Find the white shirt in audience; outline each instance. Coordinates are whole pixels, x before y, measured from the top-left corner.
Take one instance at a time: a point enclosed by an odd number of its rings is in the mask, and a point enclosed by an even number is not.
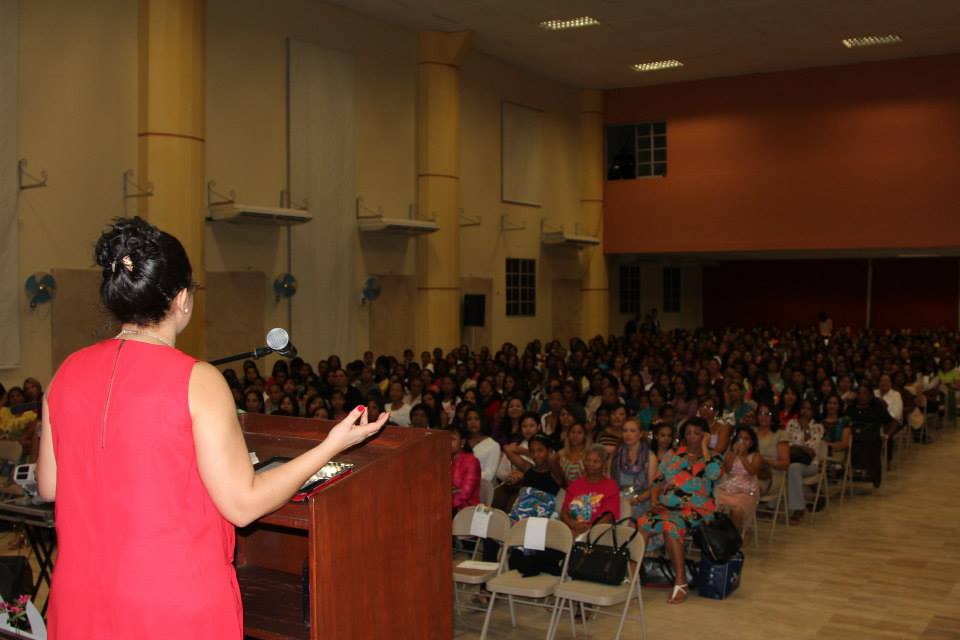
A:
[[[500,445],[492,438],[488,437],[483,440],[473,447],[473,452],[480,462],[482,479],[493,482],[496,476],[500,461],[501,451]]]
[[[410,413],[412,406],[405,403],[398,409],[392,409],[389,405],[385,408],[390,414],[389,421],[398,426],[402,426],[406,427],[410,426]]]
[[[886,403],[888,411],[891,417],[899,423],[903,423],[903,401],[900,393],[892,388],[885,394],[881,395],[880,390],[876,388],[875,393],[876,397],[880,398]]]
[[[513,471],[517,470],[517,468],[511,461],[508,456],[504,453],[501,457],[499,465],[496,474],[497,479],[502,482],[506,480]],[[522,459],[532,465],[533,461],[529,456],[521,454]],[[528,449],[528,444],[525,440],[522,445],[524,449]]]

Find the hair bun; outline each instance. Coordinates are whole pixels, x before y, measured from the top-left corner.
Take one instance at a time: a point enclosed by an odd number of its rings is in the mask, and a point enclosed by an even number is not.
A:
[[[152,224],[138,216],[131,218],[115,218],[111,226],[100,236],[95,251],[97,264],[105,269],[109,269],[116,274],[118,266],[124,266],[126,271],[135,273],[138,265],[142,265],[148,260],[156,258],[162,253],[160,242],[160,231]]]

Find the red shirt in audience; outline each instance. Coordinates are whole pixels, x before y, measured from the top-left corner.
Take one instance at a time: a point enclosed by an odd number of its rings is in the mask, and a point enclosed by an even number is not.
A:
[[[458,510],[479,504],[481,469],[479,461],[473,454],[460,451],[452,460],[452,481],[454,489],[453,496],[453,509]]]
[[[594,482],[585,477],[581,477],[571,483],[568,488],[564,500],[563,511],[570,513],[574,520],[593,522],[607,511],[612,512],[615,519],[620,519],[620,487],[611,479],[607,478]]]

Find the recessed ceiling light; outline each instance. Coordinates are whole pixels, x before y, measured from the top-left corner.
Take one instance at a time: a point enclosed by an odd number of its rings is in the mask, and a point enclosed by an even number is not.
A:
[[[543,21],[539,23],[539,27],[546,30],[560,30],[585,27],[589,26],[600,25],[599,21],[589,16],[583,16],[581,17],[566,19],[555,19]]]
[[[894,34],[889,35],[856,37],[843,39],[842,42],[845,47],[849,48],[870,46],[888,44],[893,44],[902,42],[901,36]]]
[[[662,70],[680,67],[684,66],[683,63],[675,59],[668,60],[663,60],[640,63],[632,65],[632,69],[639,72],[644,72]]]

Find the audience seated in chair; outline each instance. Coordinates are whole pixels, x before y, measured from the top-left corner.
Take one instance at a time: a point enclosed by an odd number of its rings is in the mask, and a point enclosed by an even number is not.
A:
[[[638,520],[638,525],[648,539],[661,535],[676,576],[674,587],[667,602],[677,605],[687,599],[688,589],[685,579],[685,553],[684,544],[695,529],[705,522],[712,521],[717,508],[713,497],[715,484],[722,474],[723,458],[709,450],[706,420],[695,416],[684,423],[681,445],[661,462],[653,493],[654,506],[651,512]]]

